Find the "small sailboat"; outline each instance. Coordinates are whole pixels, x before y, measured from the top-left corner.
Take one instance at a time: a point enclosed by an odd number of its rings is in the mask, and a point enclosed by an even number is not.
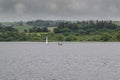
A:
[[[46,38],[46,45],[48,45],[48,35]]]

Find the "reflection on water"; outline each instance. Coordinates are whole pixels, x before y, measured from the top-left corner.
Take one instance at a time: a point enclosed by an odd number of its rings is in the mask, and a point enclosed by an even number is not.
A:
[[[87,43],[89,42],[83,43],[71,42],[64,42],[62,46],[59,46],[58,43],[54,42],[55,43],[49,43],[49,45],[45,45],[45,43],[39,42],[13,42],[1,42],[0,45],[0,80],[119,80],[120,78],[120,48],[120,43],[112,43],[114,42],[107,43],[97,42],[93,42]]]

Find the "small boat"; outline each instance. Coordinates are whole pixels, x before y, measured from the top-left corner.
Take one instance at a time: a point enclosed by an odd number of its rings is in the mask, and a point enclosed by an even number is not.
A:
[[[64,44],[62,42],[58,42],[58,45],[61,46]]]
[[[46,37],[46,45],[48,45],[48,37]]]

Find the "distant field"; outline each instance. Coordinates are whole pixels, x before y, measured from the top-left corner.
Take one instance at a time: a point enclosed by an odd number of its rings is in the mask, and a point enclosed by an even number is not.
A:
[[[25,31],[23,30],[28,30],[34,27],[26,25],[25,25],[23,26],[15,26],[13,27],[21,32]],[[53,32],[54,28],[57,28],[55,27],[48,27],[48,30],[50,30],[50,32]]]
[[[23,26],[14,26],[14,28],[15,28],[21,32],[25,31],[23,30],[28,30],[32,28],[32,26],[29,26],[25,25]]]
[[[50,30],[50,32],[54,32],[52,31],[57,27],[48,27],[48,30]]]
[[[116,21],[112,22],[120,26],[120,21]]]

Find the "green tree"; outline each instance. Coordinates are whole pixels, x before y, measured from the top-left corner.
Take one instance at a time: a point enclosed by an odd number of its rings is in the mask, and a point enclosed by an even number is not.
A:
[[[78,39],[74,36],[70,36],[66,37],[65,41],[76,41]]]
[[[119,31],[116,35],[116,38],[119,42],[120,40],[120,33]]]
[[[104,41],[109,41],[111,37],[110,35],[106,34],[102,34],[101,36],[101,40]]]

